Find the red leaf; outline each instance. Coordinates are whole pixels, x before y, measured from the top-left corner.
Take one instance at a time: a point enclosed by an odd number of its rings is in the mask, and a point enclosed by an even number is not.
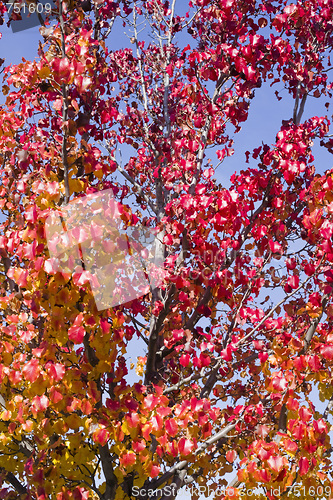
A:
[[[237,454],[235,450],[229,450],[226,454],[226,458],[230,463],[234,462],[237,456]]]
[[[146,444],[144,440],[142,439],[138,441],[133,441],[132,444],[133,451],[136,453],[138,453],[146,448]]]
[[[51,378],[52,377],[53,378],[55,382],[59,382],[63,377],[65,373],[65,366],[59,363],[48,362],[47,365],[47,370]]]
[[[74,327],[70,327],[68,331],[68,338],[76,344],[81,344],[83,341],[85,334],[85,330],[82,326],[76,327],[72,326]]]
[[[265,469],[261,469],[260,471],[260,475],[261,479],[264,483],[269,483],[271,480],[271,475],[269,471]]]
[[[154,415],[151,420],[152,428],[153,430],[157,432],[162,429],[163,425],[163,420],[161,416],[159,415]]]
[[[316,420],[313,422],[313,426],[314,430],[320,434],[325,433],[327,433],[327,426],[326,422],[322,419]]]
[[[165,428],[167,433],[173,437],[177,435],[178,431],[178,426],[175,420],[173,419],[169,419],[165,421]]]
[[[286,450],[287,451],[291,453],[295,453],[296,452],[298,448],[297,443],[296,443],[288,438],[289,439],[285,439],[283,443]]]
[[[81,404],[81,411],[82,411],[84,415],[90,415],[93,410],[93,406],[91,404],[88,400],[84,400]]]
[[[152,410],[158,405],[159,401],[159,399],[155,396],[152,394],[150,394],[144,398],[144,406],[146,409],[151,411]]]
[[[179,360],[179,363],[183,366],[185,367],[189,365],[190,360],[190,356],[187,352],[186,354],[182,354]]]
[[[302,407],[299,409],[299,413],[300,419],[304,422],[306,422],[310,420],[312,416],[312,414],[306,407]]]
[[[78,487],[73,490],[73,499],[76,500],[88,500],[90,495],[89,491],[88,491],[81,487]]]
[[[307,458],[305,457],[301,457],[299,460],[299,472],[300,476],[306,475],[309,470],[309,462]]]
[[[190,454],[194,448],[194,443],[190,440],[185,438],[181,438],[179,441],[178,446],[179,451],[182,455],[186,456]]]
[[[86,332],[83,326],[80,326],[83,320],[83,315],[81,312],[76,318],[74,322],[72,327],[69,328],[68,332],[68,336],[69,340],[70,340],[77,344],[81,344],[83,341]]]
[[[126,453],[119,458],[120,464],[125,467],[128,467],[134,465],[136,461],[136,457],[135,453],[131,452],[127,452],[129,453]]]
[[[160,472],[160,466],[156,465],[153,465],[151,468],[150,474],[150,478],[151,476],[152,478],[157,477]]]
[[[299,285],[299,277],[297,275],[293,275],[288,277],[287,284],[293,289],[297,289]]]
[[[38,412],[43,411],[48,407],[49,403],[47,396],[43,395],[41,396],[35,396],[32,401],[32,407]]]
[[[54,387],[51,387],[50,392],[50,400],[55,404],[62,400],[63,399],[63,395]]]
[[[325,346],[321,346],[320,351],[321,355],[326,359],[331,361],[332,359],[333,361],[333,345],[323,345]]]
[[[71,64],[68,58],[64,57],[65,58],[54,58],[52,62],[52,69],[54,73],[54,77],[56,81],[69,81],[72,72],[73,74],[74,72],[74,68],[73,64]]]
[[[126,418],[128,425],[129,428],[136,428],[138,425],[140,421],[139,415],[136,413],[132,412],[130,415],[126,415]]]
[[[104,428],[102,428],[95,430],[92,437],[93,437],[94,442],[103,446],[106,444],[110,436],[108,431]]]

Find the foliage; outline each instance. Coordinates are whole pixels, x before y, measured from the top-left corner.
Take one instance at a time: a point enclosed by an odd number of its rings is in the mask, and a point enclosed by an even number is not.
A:
[[[314,165],[313,145],[333,150],[329,116],[316,116],[302,121],[306,101],[317,97],[331,99],[330,56],[333,40],[333,5],[331,0],[305,0],[294,3],[280,0],[192,0],[185,11],[183,2],[151,0],[117,2],[97,0],[91,4],[60,4],[56,23],[42,27],[37,59],[6,67],[4,78],[5,105],[0,108],[1,148],[0,206],[3,217],[0,234],[1,270],[0,405],[0,499],[99,499],[146,498],[159,487],[163,498],[173,498],[184,485],[192,484],[192,498],[216,490],[218,498],[241,498],[247,488],[259,487],[257,498],[306,498],[310,495],[332,498],[330,423],[333,395],[333,307],[332,300],[333,170],[318,174]],[[51,265],[44,224],[50,214],[76,197],[112,188],[126,226],[141,224],[161,231],[156,250],[165,261],[163,285],[138,299],[98,312],[86,273],[62,274]],[[278,126],[275,144],[255,143],[226,188],[217,181],[219,170],[233,153],[233,136],[248,118],[250,103],[269,85],[285,86],[294,101],[293,117]],[[128,47],[115,50],[116,30],[122,27],[129,35]],[[135,350],[138,355],[135,383],[129,358]],[[312,391],[316,390],[326,410],[320,412]],[[236,475],[227,491],[231,471]]]

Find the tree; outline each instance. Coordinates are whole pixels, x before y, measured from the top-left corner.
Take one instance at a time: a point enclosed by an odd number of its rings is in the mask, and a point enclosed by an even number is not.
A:
[[[183,2],[153,0],[112,2],[97,0],[91,4],[58,2],[55,24],[42,26],[37,60],[6,67],[3,93],[8,96],[0,111],[1,133],[1,236],[0,443],[1,499],[94,499],[107,500],[133,498],[174,498],[185,485],[194,497],[213,494],[224,499],[252,496],[247,490],[257,486],[256,498],[332,498],[330,423],[332,413],[333,321],[332,287],[333,183],[332,169],[319,174],[314,165],[313,147],[319,146],[333,152],[329,116],[303,118],[306,102],[319,97],[328,102],[332,95],[330,54],[333,40],[333,3],[329,0],[305,0],[291,3],[280,0],[192,0],[185,12]],[[139,226],[159,230],[154,252],[163,260],[163,282],[135,300],[98,310],[85,268],[71,274],[55,267],[45,232],[47,218],[67,207],[69,202],[108,190],[112,191],[125,229]],[[271,145],[258,142],[239,162],[240,170],[231,177],[231,187],[220,185],[215,174],[233,153],[233,136],[247,119],[251,100],[276,82],[295,100],[291,118],[276,126],[276,141]],[[121,26],[130,37],[127,48],[113,50],[114,30]],[[130,354],[143,351],[136,361],[137,380],[128,376]]]

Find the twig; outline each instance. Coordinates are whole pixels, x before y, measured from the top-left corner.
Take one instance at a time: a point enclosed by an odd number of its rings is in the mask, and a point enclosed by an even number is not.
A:
[[[62,84],[63,107],[62,111],[63,133],[62,148],[61,156],[63,165],[64,173],[65,197],[65,203],[67,204],[70,198],[69,177],[69,171],[67,155],[67,132],[68,110],[68,92],[66,84]],[[66,58],[65,35],[65,27],[64,23],[63,14],[62,0],[59,0],[59,17],[61,32],[61,44],[62,58]]]
[[[8,472],[5,468],[1,467],[0,468],[0,472],[2,473],[6,473],[5,480],[9,482],[15,489],[20,495],[25,495],[28,493],[27,489],[15,476],[12,472]]]

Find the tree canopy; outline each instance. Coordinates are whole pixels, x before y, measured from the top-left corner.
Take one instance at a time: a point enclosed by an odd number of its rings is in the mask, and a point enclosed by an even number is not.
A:
[[[258,499],[333,498],[331,429],[333,348],[333,169],[316,163],[314,148],[333,153],[330,110],[333,31],[333,4],[331,0],[245,0],[139,1],[81,0],[58,3],[41,28],[36,60],[5,66],[3,92],[7,99],[0,109],[0,258],[0,498],[6,500],[72,500],[173,499],[185,489],[195,500],[203,495],[227,500],[254,496]],[[82,240],[90,209],[99,213],[93,220],[94,234],[103,234],[106,219],[117,215],[118,228],[125,237],[145,231],[155,235],[154,254],[160,264],[160,281],[150,281],[147,267],[143,272],[150,285],[129,298],[128,290],[138,268],[125,265],[128,275],[118,285],[116,302],[108,302],[108,284],[114,279],[108,263],[124,250],[117,235],[111,232],[99,245]],[[226,186],[218,180],[237,149],[233,141],[249,115],[251,103],[272,86],[278,99],[291,98],[290,118],[276,124],[276,142],[266,145],[259,136],[250,151],[238,156],[238,168]],[[62,243],[67,266],[60,267],[47,233],[48,221],[58,220],[54,235],[64,239],[73,210],[74,254]],[[325,103],[326,115],[304,118],[306,106],[312,100]],[[96,292],[106,293],[106,302],[98,306]],[[124,44],[117,39],[121,30],[127,37]],[[105,206],[96,202],[111,193]]]

